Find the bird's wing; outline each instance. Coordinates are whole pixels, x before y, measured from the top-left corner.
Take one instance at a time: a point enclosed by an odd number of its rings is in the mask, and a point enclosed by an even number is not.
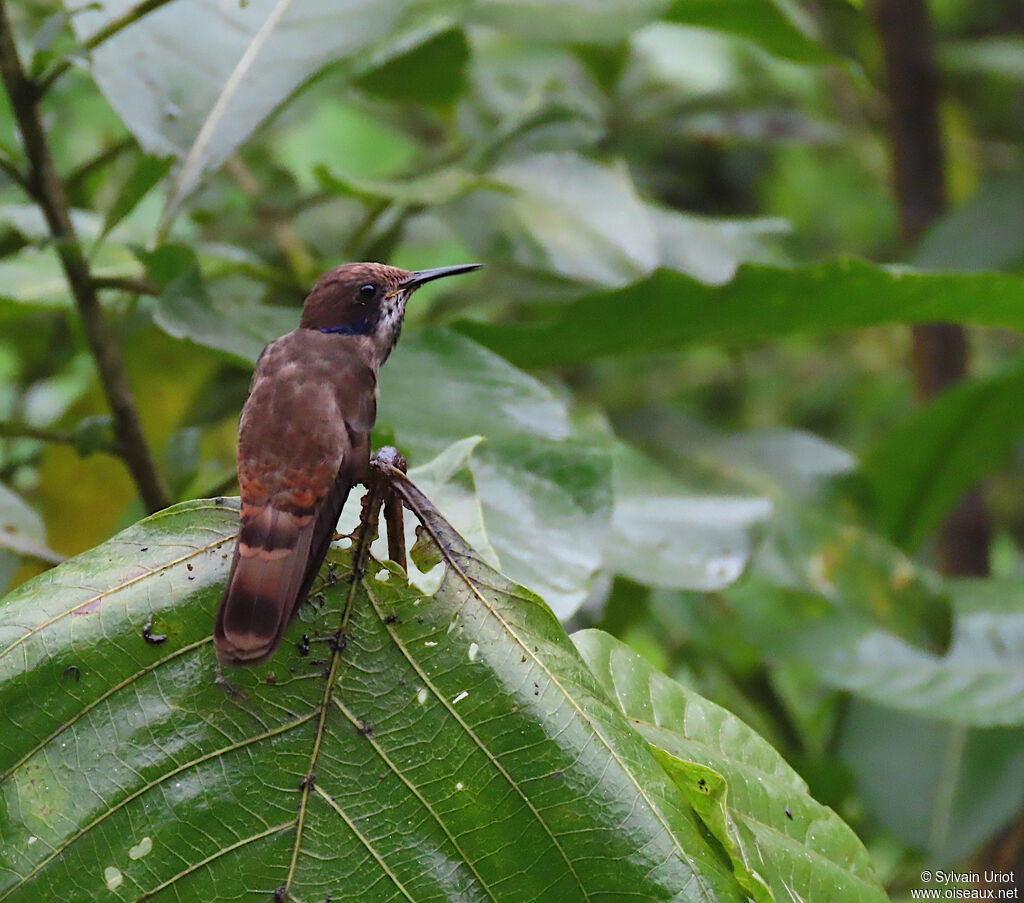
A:
[[[334,536],[338,521],[352,486],[365,479],[370,453],[370,434],[376,418],[376,375],[355,356],[348,356],[333,366],[333,384],[337,403],[345,425],[349,451],[343,460],[331,488],[325,497],[315,523],[305,575],[298,593],[298,600],[305,598],[321,567]]]
[[[302,343],[303,336],[294,333],[270,345],[260,361],[239,426],[238,472],[242,498],[241,528],[229,577],[215,625],[215,643],[220,660],[227,664],[250,664],[266,660],[275,650],[286,627],[326,554],[340,510],[353,482],[363,478],[368,456],[368,430],[364,432],[366,403],[358,386],[342,386],[337,375],[348,367],[323,359],[318,337]],[[350,366],[359,371],[358,360]]]

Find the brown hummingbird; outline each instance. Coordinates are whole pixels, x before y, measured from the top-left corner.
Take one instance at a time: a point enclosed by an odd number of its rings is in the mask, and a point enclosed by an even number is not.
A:
[[[398,340],[408,299],[425,282],[478,269],[477,263],[410,272],[378,263],[350,263],[331,270],[321,277],[305,300],[299,328],[270,343],[260,354],[239,423],[237,467],[241,498],[241,525],[228,580],[215,622],[214,641],[219,660],[226,665],[256,664],[269,658],[280,643],[284,630],[314,581],[334,535],[336,524],[351,487],[365,478],[369,466],[370,434],[376,415],[377,373]]]

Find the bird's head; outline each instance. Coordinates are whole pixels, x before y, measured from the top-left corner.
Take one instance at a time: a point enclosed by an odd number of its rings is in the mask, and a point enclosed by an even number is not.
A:
[[[323,333],[367,337],[373,346],[378,364],[385,360],[399,337],[408,299],[419,286],[436,279],[468,272],[478,268],[479,264],[464,264],[417,271],[409,271],[378,263],[348,263],[329,271],[320,278],[305,300],[300,327],[317,330]]]

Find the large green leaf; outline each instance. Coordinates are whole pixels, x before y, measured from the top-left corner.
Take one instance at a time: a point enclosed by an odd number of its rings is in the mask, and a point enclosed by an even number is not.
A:
[[[499,166],[493,176],[518,190],[507,203],[506,215],[516,224],[511,234],[522,236],[515,249],[518,262],[585,283],[621,286],[648,274],[659,262],[658,235],[624,165],[606,167],[571,153],[545,153],[512,160]]]
[[[841,598],[842,606],[808,592],[789,589],[756,576],[727,590],[734,611],[731,630],[756,642],[770,661],[804,660],[823,683],[891,708],[964,726],[990,727],[1024,725],[1024,592],[1019,581],[948,581],[943,585],[953,603],[952,641],[947,651],[935,651],[896,633],[890,617],[848,603],[857,599]],[[914,571],[903,568],[891,571],[891,599],[906,591]],[[886,597],[877,592],[863,601],[869,604],[885,601]],[[874,583],[882,575],[876,572],[869,580]],[[927,596],[918,605],[928,604]]]
[[[206,172],[219,166],[279,104],[312,75],[332,61],[341,61],[353,74],[365,70],[449,28],[461,3],[450,1],[373,3],[364,0],[294,3],[289,0],[259,0],[226,6],[214,0],[181,0],[152,12],[100,45],[92,54],[92,73],[109,101],[147,151],[158,156],[174,155],[182,161],[168,200],[168,216],[195,187]],[[79,38],[85,40],[136,5],[130,0],[117,0],[79,10],[72,21]]]
[[[41,517],[24,500],[5,485],[0,482],[0,593],[6,588],[22,557],[32,558],[50,564],[61,561],[63,557],[46,545],[46,531]]]
[[[745,642],[771,664],[804,662],[822,683],[904,712],[981,728],[1024,724],[1024,593],[1019,580],[949,581],[916,563],[882,537],[831,513],[836,504],[821,490],[822,477],[849,471],[853,459],[843,451],[805,434],[776,431],[723,435],[653,408],[638,413],[636,429],[681,471],[703,462],[705,479],[726,472],[767,494],[775,503],[774,514],[760,530],[762,540],[744,577],[723,591],[729,610],[720,625],[708,624],[712,644],[718,630],[723,643]]]
[[[303,610],[271,664],[218,677],[209,633],[237,526],[236,506],[201,500],[168,509],[19,588],[0,606],[0,833],[0,899],[227,900],[286,887],[287,899],[412,900],[741,900],[738,887],[677,789],[607,697],[543,602],[485,566],[413,487],[407,497],[448,562],[445,578],[432,598],[406,585],[399,568],[371,562],[363,578],[350,583],[347,555],[336,556],[323,587]],[[149,645],[140,633],[148,619],[165,643]],[[295,645],[308,634],[308,655]]]
[[[994,273],[927,273],[882,267],[860,260],[848,259],[792,268],[743,265],[730,283],[719,287],[708,286],[678,272],[662,269],[647,279],[620,290],[589,294],[567,306],[555,308],[549,320],[520,324],[462,323],[459,329],[520,366],[559,366],[603,356],[672,350],[688,344],[713,343],[736,344],[794,334],[818,334],[889,323],[911,323],[940,320],[1024,329],[1024,278]]]
[[[254,362],[269,341],[288,332],[297,325],[299,311],[289,308],[258,303],[251,295],[251,284],[244,283],[240,289],[225,279],[221,281],[214,292],[210,292],[203,278],[198,257],[191,249],[183,245],[166,244],[153,251],[141,251],[137,253],[146,266],[148,275],[161,286],[162,290],[154,313],[154,322],[170,335],[213,348],[241,361]]]
[[[170,192],[165,223],[207,172],[220,166],[289,95],[331,62],[356,77],[460,25],[482,22],[531,36],[540,31],[548,41],[559,31],[573,41],[615,41],[658,17],[668,6],[667,0],[563,1],[540,5],[522,0],[393,0],[387,4],[363,0],[319,0],[300,4],[284,0],[259,0],[227,7],[215,0],[180,0],[144,15],[130,27],[102,42],[92,53],[92,73],[111,104],[149,154],[177,157],[181,162]],[[86,41],[135,6],[130,0],[115,0],[76,11],[72,23],[80,40]],[[436,60],[434,64],[461,68],[464,59]]]
[[[685,794],[692,799],[708,827],[729,852],[744,890],[758,899],[771,899],[766,890],[770,886],[775,900],[856,901],[886,901],[867,853],[851,829],[832,810],[813,801],[803,780],[766,741],[735,716],[658,672],[642,656],[604,632],[586,629],[573,635],[573,641],[608,693],[639,732],[659,752],[659,759]]]
[[[864,458],[863,469],[873,493],[874,513],[883,530],[898,544],[915,550],[958,502],[963,492],[1008,460],[1024,426],[1024,360],[1019,360],[990,375],[958,384],[934,401],[906,417]]]
[[[379,424],[390,431],[416,464],[457,440],[477,434],[484,439],[468,463],[479,495],[488,536],[505,571],[543,596],[561,618],[568,617],[581,604],[600,565],[611,509],[611,455],[605,446],[576,436],[565,403],[546,386],[464,337],[445,331],[429,330],[402,342],[381,372]]]
[[[26,502],[4,484],[0,483],[0,552],[7,551],[20,555],[32,557],[48,563],[54,563],[62,560],[62,556],[55,552],[46,545],[45,527],[41,518]]]
[[[938,220],[925,234],[915,249],[910,262],[917,267],[936,271],[965,270],[971,271],[1015,268],[1024,258],[1024,179],[1019,173],[989,177],[967,201]]]
[[[657,18],[666,11],[668,0],[542,0],[476,0],[471,5],[470,20],[502,29],[528,38],[549,41],[592,41],[607,42],[620,39],[633,30]]]
[[[512,257],[519,266],[587,285],[622,286],[650,273],[656,265],[671,266],[703,282],[720,283],[730,280],[741,263],[769,258],[765,239],[785,231],[785,223],[777,219],[726,219],[688,214],[646,203],[638,196],[625,165],[604,166],[571,151],[525,154],[480,175],[454,166],[406,180],[369,180],[340,175],[320,166],[317,171],[322,186],[335,193],[400,204],[443,206],[438,215],[450,220],[480,256],[488,259]],[[481,205],[492,212],[482,216]],[[473,194],[468,203],[457,203]]]
[[[870,814],[894,836],[925,855],[928,864],[943,867],[962,862],[1019,813],[1024,799],[1024,727],[978,729],[920,716],[854,699],[845,710],[838,752],[856,779],[858,789]]]
[[[995,76],[1019,82],[1024,76],[1024,43],[1018,35],[997,35],[980,39],[944,42],[940,52],[940,60],[944,68],[954,73],[972,76],[983,75]]]
[[[803,62],[826,63],[833,57],[809,36],[806,23],[797,21],[788,5],[785,10],[773,0],[605,0],[476,0],[471,15],[472,20],[494,25],[523,36],[548,41],[613,41],[662,16],[673,21],[719,29],[752,39],[770,51]]]
[[[107,211],[98,241],[102,240],[107,235],[138,206],[145,197],[169,172],[172,162],[171,158],[162,158],[143,155],[137,162],[132,172],[122,185],[113,203]]]
[[[755,527],[769,517],[773,507],[768,499],[750,494],[715,494],[688,485],[631,447],[619,443],[614,452],[614,502],[612,524],[604,559],[605,568],[649,586],[716,591],[735,581],[745,567],[752,551]]]

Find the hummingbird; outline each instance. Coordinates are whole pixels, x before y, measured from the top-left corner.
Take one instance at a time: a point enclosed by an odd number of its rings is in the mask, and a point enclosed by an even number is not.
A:
[[[305,299],[299,327],[267,345],[258,359],[238,429],[237,468],[241,498],[240,527],[229,576],[216,618],[213,638],[219,660],[226,665],[256,664],[267,660],[276,650],[285,629],[315,579],[334,536],[337,521],[351,488],[367,477],[370,455],[370,434],[376,418],[377,374],[399,339],[408,298],[426,282],[478,269],[478,263],[410,271],[378,263],[348,263],[324,273]]]

